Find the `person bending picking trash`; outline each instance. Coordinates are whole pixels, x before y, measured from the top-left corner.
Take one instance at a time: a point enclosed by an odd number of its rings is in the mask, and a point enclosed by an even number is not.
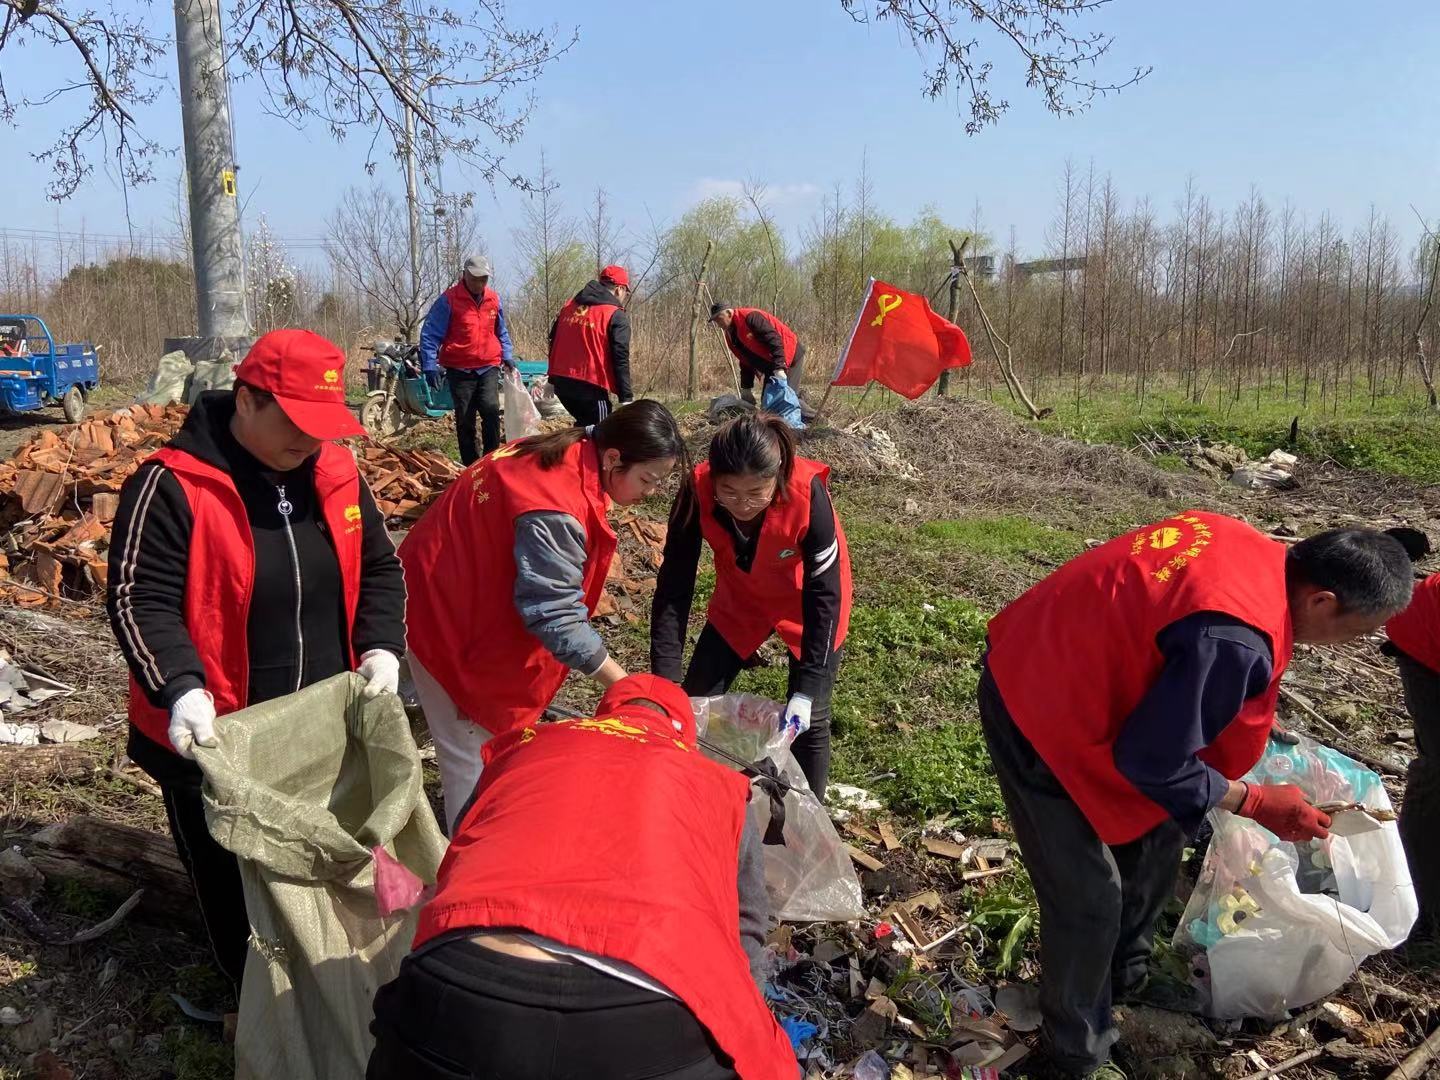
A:
[[[291,329],[262,335],[237,369],[234,390],[202,393],[171,443],[147,459],[122,488],[109,557],[107,606],[113,630],[131,673],[128,756],[160,785],[172,835],[192,882],[219,969],[239,987],[250,933],[237,859],[210,837],[201,801],[202,772],[192,759],[194,746],[215,746],[215,730],[231,712],[282,696],[354,668],[367,678],[366,696],[395,691],[404,643],[404,584],[393,544],[352,454],[331,441],[365,432],[344,402],[344,353],[317,333]]]
[[[629,276],[623,267],[612,265],[603,269],[598,279],[590,281],[560,310],[549,331],[548,376],[558,398],[580,427],[600,423],[612,412],[611,393],[617,395],[621,406],[633,400],[629,362],[631,326],[625,306],[630,294]]]
[[[1294,785],[1255,785],[1238,781],[1261,757],[1269,737],[1281,678],[1296,642],[1337,643],[1373,631],[1407,604],[1413,583],[1408,556],[1395,538],[1364,529],[1335,529],[1286,548],[1237,519],[1192,510],[1126,534],[1076,558],[1026,592],[992,619],[979,693],[982,726],[1019,845],[1039,902],[1042,967],[1041,1002],[1046,1041],[1056,1064],[1069,1073],[1100,1078],[1125,1075],[1108,1060],[1116,1035],[1110,1011],[1114,996],[1166,1005],[1164,984],[1146,978],[1154,924],[1173,889],[1185,842],[1213,806],[1253,819],[1285,841],[1326,837],[1329,822]]]
[[[481,746],[490,738],[537,721],[572,668],[608,687],[626,675],[589,621],[600,597],[617,541],[607,517],[611,504],[630,505],[652,494],[685,457],[684,441],[672,415],[659,403],[646,400],[622,407],[593,428],[575,427],[510,443],[463,471],[402,542],[400,549],[407,584],[411,671],[435,746],[450,827],[481,776]]]
[[[502,365],[514,369],[513,347],[498,294],[490,287],[491,269],[488,259],[477,255],[466,258],[459,279],[433,302],[422,327],[420,337],[421,369],[429,380],[437,380],[442,367],[450,387],[461,463],[466,466],[500,446],[501,439],[500,379]],[[476,452],[476,420],[480,421],[482,451]]]
[[[729,420],[716,432],[707,455],[675,502],[652,607],[651,660],[653,672],[678,681],[702,540],[712,548],[716,572],[716,586],[682,686],[694,697],[723,694],[772,633],[778,633],[790,651],[788,702],[781,717],[799,733],[791,748],[813,792],[823,800],[829,771],[831,702],[850,615],[852,588],[848,546],[827,490],[828,467],[796,454],[793,434],[781,419],[762,413]]]
[[[740,307],[721,301],[711,306],[710,321],[720,328],[727,346],[739,364],[741,397],[750,404],[756,404],[753,388],[757,374],[763,379],[761,407],[781,417],[793,428],[803,429],[805,425],[803,405],[791,383],[799,382],[806,351],[793,330],[776,316],[761,309]]]
[[[1440,843],[1435,830],[1440,829],[1440,574],[1432,574],[1415,588],[1409,607],[1385,624],[1389,642],[1385,650],[1395,656],[1403,685],[1405,704],[1414,724],[1417,754],[1409,766],[1404,802],[1398,825],[1420,906],[1420,915],[1411,939],[1416,941],[1440,937]]]
[[[654,1078],[658,1080],[796,1080],[799,1070],[788,1039],[771,1015],[758,988],[768,913],[760,840],[746,820],[748,781],[697,753],[695,722],[689,700],[676,685],[651,674],[625,677],[605,691],[593,718],[521,725],[486,744],[484,774],[440,868],[435,896],[421,911],[413,952],[376,996],[369,1080],[436,1080],[464,1075],[510,1080]]]

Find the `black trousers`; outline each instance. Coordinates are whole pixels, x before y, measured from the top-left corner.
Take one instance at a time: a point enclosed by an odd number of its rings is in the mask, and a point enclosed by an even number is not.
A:
[[[501,438],[500,376],[501,365],[475,370],[448,368],[446,372],[452,397],[460,456],[462,465],[468,465],[499,447]],[[482,449],[477,450],[476,441],[477,416],[480,423]]]
[[[237,857],[212,838],[206,824],[201,796],[203,775],[198,765],[160,746],[132,727],[128,736],[127,755],[160,786],[172,836],[182,863],[190,877],[217,968],[234,983],[238,996],[247,954],[250,929]]]
[[[1420,904],[1420,918],[1412,937],[1440,934],[1440,674],[1403,654],[1397,657],[1407,709],[1414,724],[1418,754],[1409,766],[1406,791],[1398,826]]]
[[[737,1080],[727,1058],[688,1009],[677,1000],[638,987],[580,964],[538,962],[495,953],[467,939],[448,941],[406,959],[397,978],[377,991],[371,1029],[377,1040],[366,1074],[367,1080],[662,1080]]]
[[[827,670],[827,679],[813,696],[810,728],[794,741],[791,750],[811,789],[824,802],[831,757],[831,717],[834,686],[842,656],[842,650],[832,653]],[[697,697],[726,693],[748,659],[738,656],[714,627],[707,623],[700,634],[682,684],[687,694]],[[797,693],[798,663],[791,654],[787,694]]]
[[[609,396],[594,397],[574,394],[556,384],[556,396],[567,411],[574,419],[576,426],[589,426],[599,424],[613,411]]]
[[[983,730],[1021,852],[1035,888],[1040,914],[1042,988],[1041,1005],[1046,1037],[1055,1060],[1064,1069],[1082,1075],[1106,1061],[1116,1037],[1111,1012],[1113,996],[1137,985],[1144,978],[1153,943],[1155,922],[1174,889],[1186,837],[1180,825],[1169,819],[1136,841],[1115,847],[1103,844],[1084,815],[1014,723],[987,668],[979,685],[979,705]]]

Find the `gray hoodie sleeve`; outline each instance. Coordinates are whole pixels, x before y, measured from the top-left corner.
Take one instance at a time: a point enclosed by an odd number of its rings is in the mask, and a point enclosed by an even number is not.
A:
[[[587,554],[583,527],[575,517],[554,511],[537,511],[522,515],[515,522],[514,558],[517,569],[513,600],[526,628],[561,663],[588,676],[598,671],[609,655],[600,636],[591,625],[584,599],[583,582]]]
[[[747,816],[739,845],[738,888],[740,909],[739,914],[739,927],[741,944],[750,965],[752,976],[763,992],[764,979],[762,961],[769,926],[770,910],[764,875],[763,851],[761,838]]]

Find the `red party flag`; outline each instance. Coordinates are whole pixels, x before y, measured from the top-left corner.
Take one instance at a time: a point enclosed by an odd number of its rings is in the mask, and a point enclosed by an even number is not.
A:
[[[874,380],[912,400],[928,391],[943,370],[970,365],[972,358],[969,343],[962,329],[933,312],[925,296],[907,292],[872,278],[849,342],[840,358],[832,384],[857,387]]]

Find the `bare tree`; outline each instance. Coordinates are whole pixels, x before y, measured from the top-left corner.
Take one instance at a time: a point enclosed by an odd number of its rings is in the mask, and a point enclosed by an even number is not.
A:
[[[513,233],[517,250],[523,261],[526,278],[525,308],[532,315],[537,335],[542,335],[550,320],[559,309],[572,274],[573,250],[577,244],[575,223],[565,214],[558,195],[558,185],[549,169],[546,156],[542,148],[538,176],[523,209],[525,225]]]
[[[765,183],[751,179],[743,185],[743,195],[755,212],[760,223],[764,229],[769,249],[772,283],[771,312],[778,311],[781,276],[781,261],[774,223],[765,201],[767,190]]]
[[[1047,109],[1058,116],[1071,116],[1088,108],[1095,98],[1132,86],[1151,72],[1149,67],[1136,67],[1127,78],[1106,82],[1089,76],[1114,44],[1111,35],[1080,30],[1078,25],[1110,0],[840,0],[842,8],[859,23],[890,21],[897,24],[929,65],[924,73],[927,97],[938,98],[953,92],[970,107],[966,131],[972,135],[995,122],[1009,109],[1009,101],[992,97],[988,80],[996,62],[986,58],[995,51],[1014,50],[1025,70],[1026,85],[1042,93]],[[984,45],[967,24],[980,28],[988,37]]]
[[[225,46],[233,77],[253,79],[269,112],[293,124],[319,123],[337,140],[355,129],[370,136],[372,150],[383,134],[394,148],[411,144],[406,117],[421,128],[427,168],[443,157],[464,160],[491,182],[499,177],[524,189],[530,181],[506,169],[501,149],[517,141],[530,118],[531,100],[516,94],[573,44],[576,35],[553,26],[537,29],[512,23],[501,0],[472,5],[411,5],[402,0],[232,0],[224,21],[233,30]],[[0,80],[0,120],[14,124],[18,114],[77,94],[89,96],[82,114],[34,156],[55,168],[49,194],[56,199],[71,197],[93,170],[92,145],[112,156],[121,178],[129,184],[153,180],[153,160],[167,149],[140,128],[137,115],[165,90],[169,36],[150,20],[167,9],[110,0],[106,11],[97,12],[83,0],[0,0],[0,48],[42,45],[57,49],[53,81],[19,91]]]
[[[586,213],[586,242],[592,256],[597,279],[605,266],[612,264],[620,258],[619,249],[620,231],[609,206],[608,193],[603,187],[597,187],[591,207]]]
[[[339,280],[350,282],[374,312],[389,321],[406,340],[414,340],[429,302],[449,281],[440,275],[455,268],[431,268],[423,273],[419,297],[412,288],[404,209],[396,195],[376,185],[367,190],[351,189],[327,221],[326,252]],[[457,238],[457,250],[474,250],[473,225],[466,235]]]

